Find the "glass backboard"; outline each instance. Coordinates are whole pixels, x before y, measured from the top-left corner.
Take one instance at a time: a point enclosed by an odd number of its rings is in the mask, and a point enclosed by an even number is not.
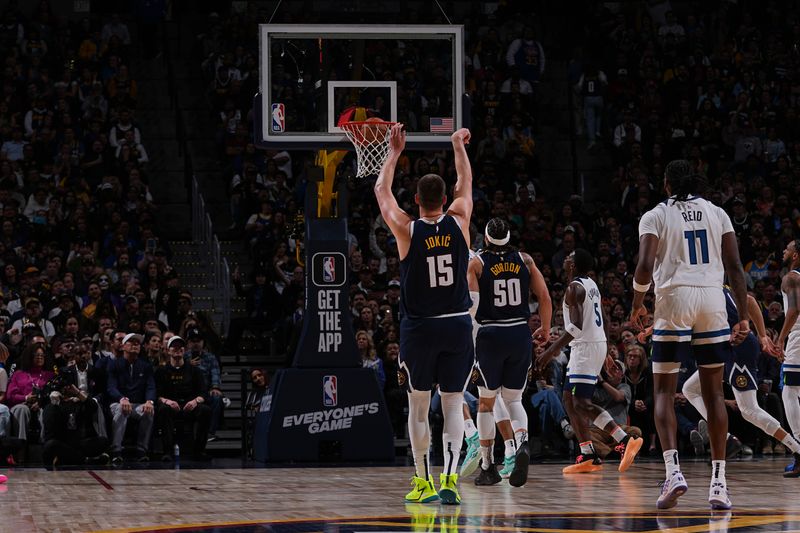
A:
[[[463,27],[456,25],[377,26],[371,25],[266,25],[260,25],[260,94],[256,96],[256,144],[266,148],[297,149],[346,149],[352,147],[338,124],[355,106],[366,109],[367,116],[405,124],[408,149],[426,149],[450,146],[449,134],[466,124],[464,97]]]

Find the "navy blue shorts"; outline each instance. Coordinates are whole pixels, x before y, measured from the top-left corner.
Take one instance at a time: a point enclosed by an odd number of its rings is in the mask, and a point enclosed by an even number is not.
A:
[[[491,390],[495,390],[502,386],[511,389],[524,389],[527,382],[528,372],[530,368],[532,359],[532,343],[531,332],[526,322],[515,326],[483,326],[478,330],[475,347],[477,363],[478,377],[477,384]]]
[[[436,318],[402,319],[400,325],[400,375],[398,376],[401,386],[405,385],[411,391],[430,391],[434,383],[438,383],[441,392],[463,392],[470,376],[474,361],[474,349],[472,337],[472,318],[468,314],[454,317]]]
[[[754,335],[751,332],[740,345],[733,347],[733,358],[725,363],[725,378],[729,385],[737,390],[741,391],[756,390],[758,378],[757,363],[760,352],[760,344]]]
[[[692,358],[698,366],[726,363],[730,362],[734,356],[732,347],[729,341],[710,344],[691,344],[688,342],[669,342],[653,341],[652,360],[654,363],[660,362],[667,363],[674,362],[685,363]]]

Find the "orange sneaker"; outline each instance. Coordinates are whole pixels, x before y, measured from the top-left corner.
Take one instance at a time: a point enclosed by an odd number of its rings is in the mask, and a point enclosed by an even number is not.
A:
[[[617,470],[620,472],[625,472],[633,463],[636,456],[640,450],[643,444],[643,438],[630,437],[626,442],[624,441],[620,443],[613,449],[621,455],[621,460]]]
[[[580,454],[576,459],[576,463],[563,468],[561,473],[566,474],[589,473],[598,471],[602,469],[602,463],[599,457],[594,454]]]

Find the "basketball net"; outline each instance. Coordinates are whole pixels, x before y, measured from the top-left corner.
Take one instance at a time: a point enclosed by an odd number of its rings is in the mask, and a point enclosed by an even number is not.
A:
[[[350,121],[340,125],[355,148],[357,160],[357,168],[356,177],[361,178],[372,175],[378,175],[389,154],[389,134],[394,122],[363,121]]]

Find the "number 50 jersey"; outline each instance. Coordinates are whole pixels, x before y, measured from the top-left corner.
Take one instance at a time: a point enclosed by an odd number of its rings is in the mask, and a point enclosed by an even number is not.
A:
[[[639,225],[639,238],[648,233],[657,236],[659,240],[653,276],[656,295],[677,286],[709,287],[716,288],[723,284],[724,274],[721,250],[722,235],[734,231],[729,217],[725,211],[701,197],[689,196],[686,201],[678,201],[673,198],[664,201],[643,215]]]
[[[498,253],[483,250],[477,256],[483,265],[479,283],[480,297],[479,306],[475,317],[477,322],[482,325],[514,325],[526,323],[530,313],[528,302],[528,296],[530,289],[530,273],[519,252],[513,251]]]
[[[467,269],[469,257],[469,249],[459,225],[451,215],[444,214],[434,222],[415,220],[411,226],[411,242],[407,256],[400,262],[401,283],[400,311],[402,318],[421,318],[454,316],[468,314],[471,303],[467,282]]]

